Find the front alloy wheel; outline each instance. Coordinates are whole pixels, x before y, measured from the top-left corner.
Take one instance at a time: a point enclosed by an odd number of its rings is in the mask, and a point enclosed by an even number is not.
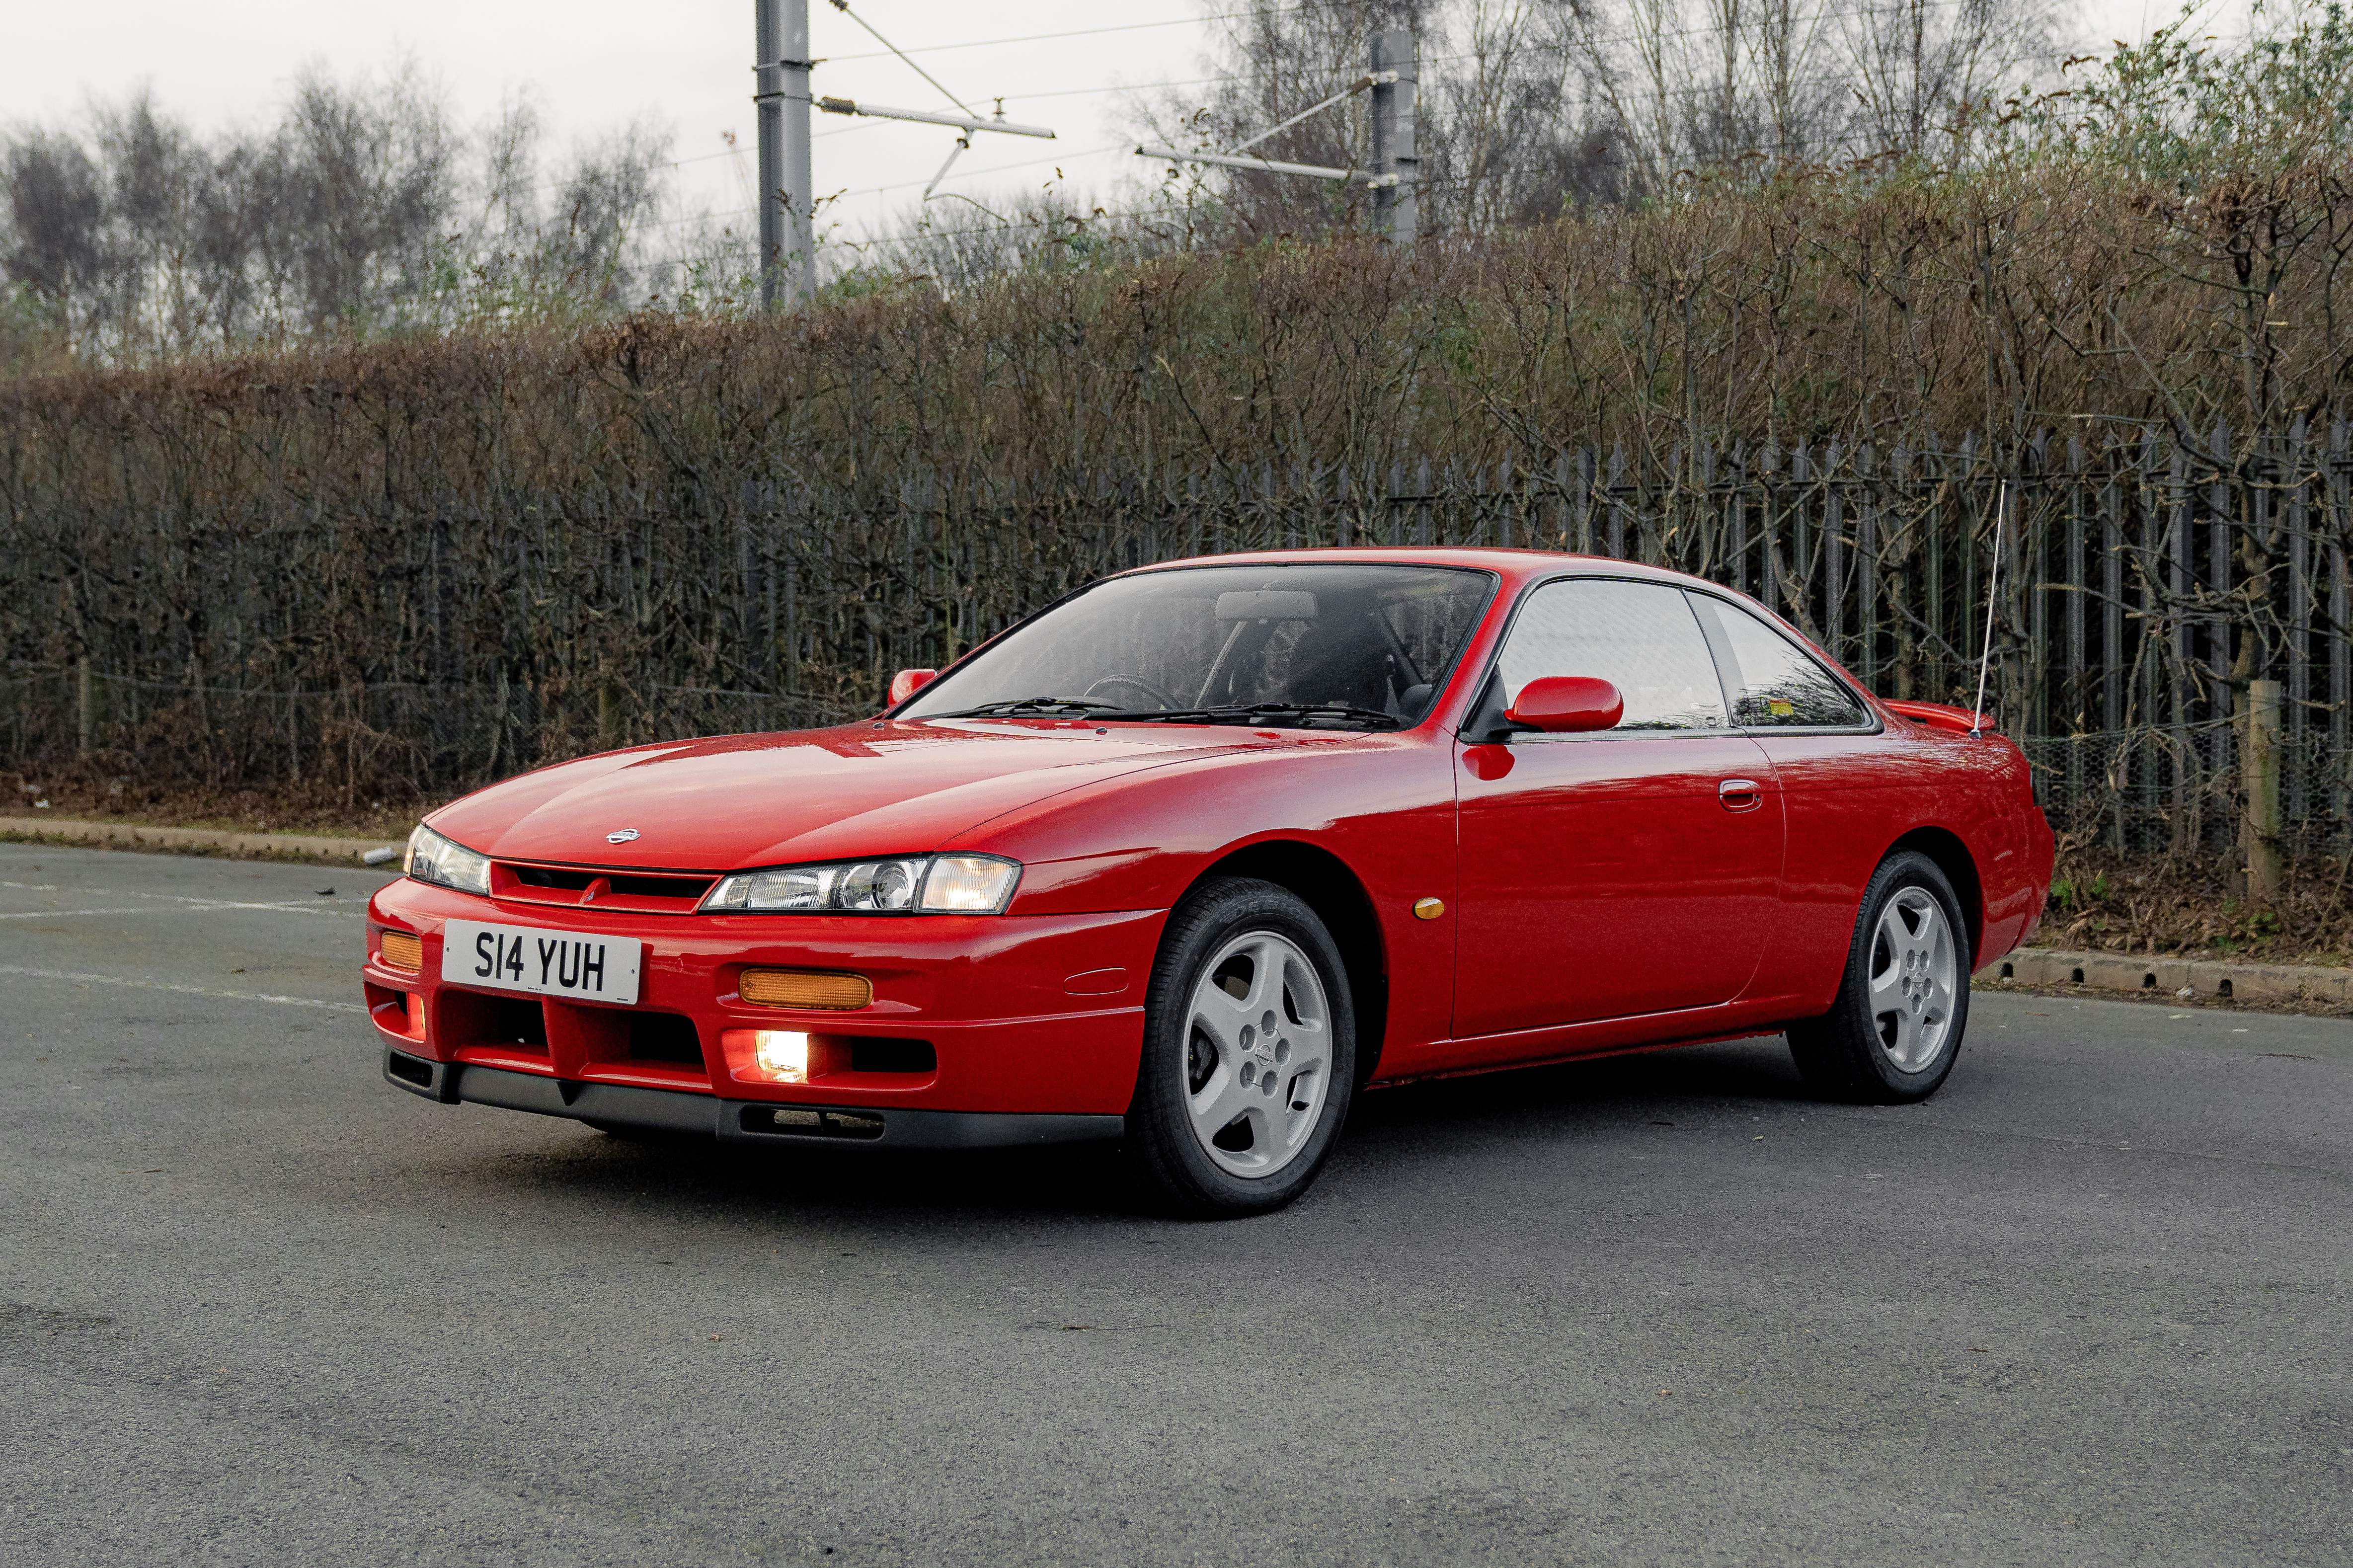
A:
[[[1201,970],[1189,1004],[1186,1064],[1187,1108],[1192,1131],[1210,1162],[1234,1176],[1253,1178],[1274,1174],[1298,1157],[1318,1122],[1329,1087],[1330,1008],[1313,961],[1298,944],[1279,931],[1260,930],[1232,937]]]
[[[1264,881],[1219,878],[1201,883],[1171,914],[1147,996],[1143,1057],[1128,1119],[1127,1158],[1147,1191],[1169,1210],[1197,1216],[1234,1216],[1269,1211],[1290,1202],[1312,1182],[1344,1121],[1354,1087],[1353,1012],[1344,966],[1335,945],[1312,909],[1287,889]]]

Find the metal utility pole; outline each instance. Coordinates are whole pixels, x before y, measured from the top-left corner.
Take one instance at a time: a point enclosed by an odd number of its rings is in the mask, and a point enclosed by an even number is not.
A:
[[[773,307],[781,280],[796,301],[815,295],[809,24],[807,0],[755,0],[759,182],[762,308]],[[849,0],[829,2],[965,112],[958,114],[889,107],[831,96],[815,101],[828,113],[916,121],[953,128],[964,132],[923,194],[926,202],[976,132],[996,132],[1053,140],[1051,128],[1007,121],[1000,99],[995,118],[983,119],[849,7]]]
[[[754,0],[756,46],[754,101],[757,105],[761,303],[764,309],[773,308],[781,284],[792,300],[806,300],[815,293],[808,0]]]
[[[1418,71],[1413,37],[1407,31],[1382,31],[1371,35],[1369,65],[1372,77],[1370,169],[1376,214],[1382,219],[1388,237],[1400,246],[1411,246],[1418,236],[1418,160],[1416,145],[1416,104]]]

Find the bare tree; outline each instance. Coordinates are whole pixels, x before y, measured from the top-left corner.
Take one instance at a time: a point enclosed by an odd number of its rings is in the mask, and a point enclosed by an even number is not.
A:
[[[1840,18],[1849,79],[1860,110],[1860,129],[1873,149],[1948,161],[1967,153],[1966,117],[1981,98],[2011,83],[2021,68],[2049,64],[2066,17],[2061,0],[1873,0]]]
[[[41,310],[69,335],[94,326],[103,279],[102,230],[107,212],[107,195],[97,161],[76,141],[58,132],[35,131],[13,142],[6,162],[10,236],[5,265],[9,279],[23,286]]]
[[[411,66],[381,79],[339,81],[314,71],[300,79],[274,123],[199,137],[142,93],[68,126],[31,127],[0,135],[0,267],[14,288],[0,322],[13,346],[29,329],[75,356],[129,360],[195,349],[439,326],[523,310],[599,310],[635,306],[657,289],[648,240],[666,197],[666,135],[653,126],[633,124],[543,166],[543,123],[534,105],[519,97],[472,134],[459,129],[440,94]]]
[[[2073,0],[1431,0],[1290,6],[1255,0],[1229,21],[1214,62],[1228,77],[1187,116],[1171,100],[1153,107],[1157,127],[1179,119],[1204,148],[1229,148],[1335,90],[1361,68],[1364,37],[1376,26],[1409,26],[1421,41],[1420,133],[1426,226],[1479,233],[1592,203],[1640,199],[1667,190],[1684,170],[1780,167],[1894,153],[1948,162],[1972,155],[1974,111],[1989,94],[2028,75],[2050,77]],[[1225,199],[1240,235],[1312,232],[1361,222],[1361,204],[1294,180],[1237,172],[1205,178]],[[1261,145],[1277,158],[1345,167],[1365,142],[1361,105],[1309,120]]]

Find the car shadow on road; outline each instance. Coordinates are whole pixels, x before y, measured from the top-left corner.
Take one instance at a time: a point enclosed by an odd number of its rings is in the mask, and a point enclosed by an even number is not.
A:
[[[1780,1106],[1810,1100],[1779,1035],[1704,1046],[1670,1048],[1448,1079],[1425,1079],[1375,1090],[1359,1097],[1351,1129],[1360,1132],[1369,1125],[1451,1134],[1468,1121],[1488,1130],[1557,1135],[1564,1117],[1592,1131],[1646,1124],[1663,1103],[1686,1107],[1694,1113],[1724,1112],[1761,1102]]]
[[[793,1216],[849,1222],[927,1217],[952,1223],[1164,1223],[1129,1187],[1114,1150],[1093,1147],[936,1154],[834,1149],[743,1149],[698,1139],[621,1138],[583,1127],[536,1152],[472,1167],[476,1178],[638,1205],[654,1192],[710,1216],[755,1221]],[[1452,1163],[1469,1143],[1505,1151],[1658,1138],[1662,1128],[1742,1121],[1810,1103],[1778,1037],[1402,1085],[1361,1095],[1342,1143],[1339,1175],[1372,1161],[1409,1184],[1413,1166]]]

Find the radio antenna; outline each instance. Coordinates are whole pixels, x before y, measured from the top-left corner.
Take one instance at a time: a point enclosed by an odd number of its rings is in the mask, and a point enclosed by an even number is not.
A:
[[[2005,478],[1999,491],[1993,534],[1993,563],[1989,579],[1988,605],[1976,700],[1972,710],[1972,727],[1969,733],[1972,738],[1981,738],[1984,698],[1989,664],[1990,647],[2000,565],[2001,521],[2005,510],[2009,481]]]

